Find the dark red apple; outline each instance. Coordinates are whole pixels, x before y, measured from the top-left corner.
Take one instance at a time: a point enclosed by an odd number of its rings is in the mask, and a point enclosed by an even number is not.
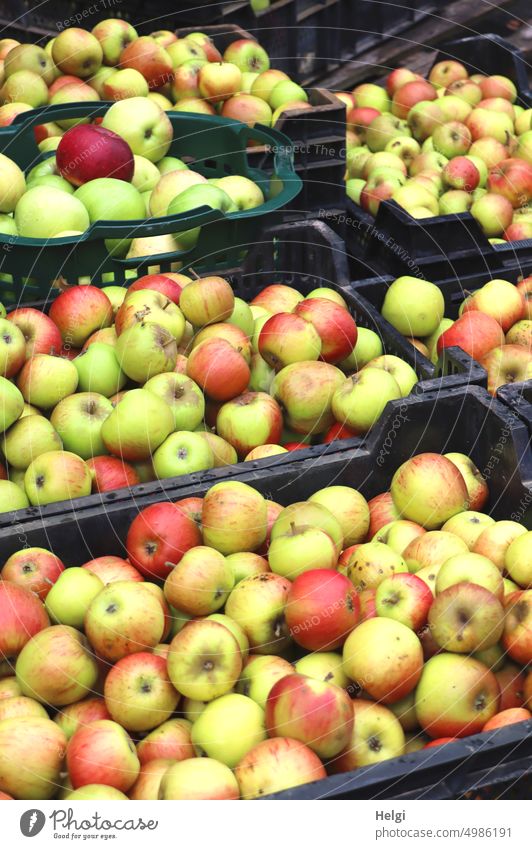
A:
[[[127,142],[115,133],[101,126],[89,125],[78,125],[68,130],[61,139],[56,152],[57,167],[61,175],[73,185],[80,186],[95,178],[112,178],[130,182],[134,172],[134,161],[133,154]]]

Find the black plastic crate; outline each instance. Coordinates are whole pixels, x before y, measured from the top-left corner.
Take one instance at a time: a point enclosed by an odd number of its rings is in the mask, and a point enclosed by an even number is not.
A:
[[[437,0],[405,0],[399,4],[394,4],[386,0],[342,0],[341,19],[342,23],[341,42],[341,55],[343,60],[353,59],[377,44],[406,30],[426,17],[437,7]]]
[[[497,391],[497,398],[510,407],[513,411],[527,426],[532,440],[532,379],[521,383],[507,384],[503,386]]]
[[[479,261],[494,272],[517,257],[532,258],[532,239],[492,245],[470,213],[415,219],[393,201],[383,201],[375,218],[348,199],[346,203],[349,222],[345,226],[344,235],[348,252],[353,258],[352,273],[359,273],[361,268],[392,273],[411,273],[412,269],[422,269],[424,274],[442,277],[473,272]],[[525,64],[518,49],[497,35],[489,34],[447,42],[440,50],[434,62],[450,57],[464,62],[470,72],[496,73],[510,77],[517,85],[521,104],[528,107],[532,102]]]
[[[355,486],[368,498],[388,489],[394,470],[412,455],[427,451],[442,453],[459,452],[469,455],[489,482],[490,499],[486,510],[498,519],[508,518],[512,510],[521,510],[519,521],[532,529],[532,455],[527,428],[512,411],[478,387],[471,386],[428,393],[390,402],[380,420],[364,439],[344,440],[321,447],[319,455],[301,451],[170,480],[138,485],[131,494],[124,490],[59,504],[15,513],[11,522],[0,527],[0,560],[4,560],[21,547],[43,546],[51,549],[69,565],[78,565],[92,558],[106,554],[124,555],[123,541],[130,523],[141,509],[155,502],[203,495],[211,486],[223,479],[243,481],[282,504],[303,500],[319,489],[333,484]]]

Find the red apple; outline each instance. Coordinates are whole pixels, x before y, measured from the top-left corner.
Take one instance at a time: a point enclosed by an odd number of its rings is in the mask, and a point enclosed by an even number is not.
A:
[[[286,609],[286,620],[292,637],[300,645],[310,651],[330,651],[343,645],[348,635],[358,623],[360,604],[358,596],[350,580],[342,574],[326,569],[316,569],[301,573],[293,582],[288,595]]]
[[[272,284],[261,290],[251,301],[251,305],[260,306],[273,314],[284,312],[292,312],[299,301],[303,300],[303,296],[295,289],[289,286],[282,284]]]
[[[431,101],[436,99],[437,96],[435,87],[429,82],[425,80],[413,80],[405,84],[395,91],[392,102],[392,112],[397,118],[406,119],[411,108],[421,101]]]
[[[248,752],[236,767],[235,773],[243,799],[255,799],[325,778],[326,774],[325,768],[318,757],[309,747],[298,741],[287,737],[276,737],[261,742]]]
[[[499,163],[493,167],[488,176],[487,186],[489,191],[502,195],[509,200],[514,208],[526,206],[532,198],[532,165],[524,160],[516,158],[509,158]]]
[[[54,82],[48,87],[49,99],[61,88],[66,85],[72,84],[79,85],[83,85],[84,83],[82,79],[76,76],[70,75],[63,75],[54,80]]]
[[[80,186],[94,179],[109,177],[127,182],[132,180],[134,169],[133,154],[127,142],[115,133],[101,126],[82,124],[70,128],[63,136],[56,151],[56,160],[59,173],[74,186]]]
[[[486,369],[488,376],[488,393],[495,395],[499,387],[508,383],[523,382],[532,379],[532,352],[523,346],[514,344],[506,344],[491,350],[480,359],[480,364]]]
[[[299,362],[316,361],[320,356],[322,346],[320,336],[313,325],[291,312],[280,312],[268,318],[261,329],[258,342],[258,351],[263,359],[273,368],[278,371],[288,365]]]
[[[506,602],[506,615],[502,645],[510,657],[517,662],[525,666],[532,662],[532,589],[512,594]]]
[[[525,306],[524,309],[524,318],[532,319],[532,276],[528,276],[522,280],[517,284],[517,288],[523,297]]]
[[[422,579],[413,574],[405,572],[393,575],[385,579],[376,589],[376,609],[377,615],[391,618],[402,623],[416,632],[425,625],[429,611],[433,601],[433,596],[431,590]]]
[[[173,79],[173,67],[171,58],[165,49],[149,36],[142,36],[127,45],[121,53],[119,62],[120,68],[132,68],[141,73],[148,83],[151,90],[158,89]]]
[[[347,310],[329,299],[321,298],[309,298],[299,302],[293,313],[303,318],[314,326],[321,340],[321,359],[329,363],[338,363],[345,359],[351,354],[356,343],[358,334],[356,324],[354,320]]]
[[[53,301],[49,313],[50,318],[60,330],[62,340],[75,347],[81,347],[86,340],[94,331],[112,325],[114,317],[112,304],[107,296],[96,286],[87,285],[85,286],[74,286],[64,291]]]
[[[98,720],[81,727],[74,733],[67,746],[66,761],[69,777],[74,789],[90,784],[104,784],[126,793],[137,779],[140,768],[140,763],[130,737],[120,725],[110,720]]]
[[[480,174],[479,170],[473,162],[465,156],[456,156],[445,165],[442,174],[443,179],[449,188],[464,190],[468,192],[472,191],[479,185],[480,179]]]
[[[0,574],[3,581],[16,584],[38,595],[41,600],[45,599],[49,591],[65,567],[61,560],[48,550],[41,548],[26,548],[15,553],[6,560]]]
[[[524,706],[526,676],[523,670],[518,666],[510,661],[506,661],[503,667],[495,671],[495,676],[499,685],[501,695],[499,707],[501,711],[506,709]]]
[[[137,744],[137,754],[141,765],[145,764],[160,758],[167,758],[173,761],[179,761],[194,757],[195,753],[190,736],[192,725],[188,720],[179,718],[167,720],[152,731]]]
[[[390,72],[386,79],[386,89],[390,97],[392,97],[398,89],[410,82],[423,80],[423,78],[418,74],[405,67],[400,67]]]
[[[129,731],[140,732],[150,730],[168,720],[177,707],[179,695],[168,678],[166,659],[153,653],[141,651],[120,659],[110,670],[105,680],[104,691],[105,704],[113,720]]]
[[[175,505],[169,502],[162,502],[149,506],[140,512],[133,521],[129,529],[126,540],[126,548],[130,562],[144,575],[160,580],[165,579],[187,550],[202,543],[202,536],[195,522]]]
[[[197,497],[191,497],[182,499],[175,502],[175,505],[180,509],[200,527],[201,527],[203,503],[203,498]]]
[[[100,492],[100,493],[133,486],[141,482],[134,468],[130,465],[117,458],[108,456],[98,456],[87,460],[87,464],[91,473],[92,483],[92,492]]]
[[[37,354],[54,354],[58,355],[62,345],[61,333],[51,318],[39,310],[29,307],[20,307],[7,315],[8,319],[14,323],[22,332],[26,340],[26,360]]]
[[[139,582],[144,581],[144,577],[126,560],[120,557],[109,555],[105,555],[83,563],[82,567],[96,574],[102,581],[105,585],[118,581],[135,581]]]
[[[213,401],[228,401],[245,391],[249,382],[250,374],[249,367],[243,356],[230,345],[226,340],[213,338],[205,341],[191,352],[187,361],[187,375],[193,379]]]
[[[44,606],[40,599],[31,591],[8,581],[2,580],[0,584],[0,621],[2,625],[0,632],[0,660],[12,660],[16,658],[23,648],[34,635],[48,627],[50,623]]]
[[[400,514],[394,503],[390,492],[384,492],[374,497],[367,502],[370,510],[370,523],[367,536],[368,539],[372,539],[381,528],[390,523],[401,518]]]
[[[103,698],[89,697],[66,706],[55,715],[54,720],[64,732],[68,740],[81,727],[98,720],[111,718],[106,706]]]
[[[494,348],[504,344],[504,334],[499,323],[493,318],[478,311],[471,311],[462,316],[454,322],[452,326],[443,332],[440,336],[437,343],[437,350],[439,355],[446,348],[454,346],[460,347],[474,359],[480,361],[482,357]]]
[[[478,310],[497,319],[505,334],[518,321],[524,317],[525,303],[522,295],[516,286],[510,282],[502,279],[492,279],[466,299],[464,303],[462,314],[472,311]]]
[[[349,439],[358,436],[359,434],[351,428],[339,422],[337,422],[331,426],[324,436],[322,440],[323,443],[330,443],[338,439]]]
[[[272,688],[266,701],[265,720],[266,728],[270,737],[289,737],[305,744],[323,759],[334,757],[348,745],[353,725],[353,711],[350,698],[345,690],[325,682],[297,674],[288,675],[278,681]]]
[[[150,274],[140,277],[128,287],[126,296],[135,291],[149,289],[157,291],[164,295],[174,303],[178,305],[182,289],[187,279],[183,275],[183,286],[176,280],[169,277],[163,274]]]

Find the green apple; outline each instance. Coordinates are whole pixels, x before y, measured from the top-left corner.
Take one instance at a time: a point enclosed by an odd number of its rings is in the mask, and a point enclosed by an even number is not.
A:
[[[26,470],[21,469],[17,469],[13,467],[10,467],[9,472],[9,480],[15,484],[25,493],[25,488],[24,479]]]
[[[174,420],[172,411],[164,401],[149,391],[142,389],[134,389],[126,393],[102,425],[102,437],[107,448],[110,452],[125,459],[133,461],[149,459],[155,451],[173,430]]]
[[[101,342],[94,342],[73,360],[79,379],[78,387],[80,391],[97,393],[108,398],[121,390],[127,381],[127,376],[121,368],[116,355],[114,346]]]
[[[150,211],[153,216],[163,216],[167,214],[169,205],[173,199],[192,186],[199,184],[206,184],[206,178],[195,171],[188,169],[180,169],[176,170],[171,170],[161,176],[153,190],[150,199]]]
[[[360,204],[360,196],[362,191],[366,184],[365,180],[358,178],[351,178],[346,181],[346,192],[348,196],[352,201],[358,205]]]
[[[242,657],[245,662],[249,654],[249,641],[243,628],[235,621],[225,614],[215,612],[206,617],[223,625],[228,628],[236,639],[240,648]],[[232,565],[227,563],[227,558],[225,558],[226,564],[230,566],[232,572],[234,573]]]
[[[57,150],[58,147],[61,140],[61,138],[57,136],[46,138],[39,142],[38,147],[39,151],[43,153]]]
[[[104,88],[105,83],[109,77],[111,77],[115,72],[115,68],[101,66],[90,79],[86,80],[87,84],[96,92],[101,99],[105,99]]]
[[[103,395],[92,392],[80,392],[63,399],[54,409],[51,414],[50,421],[62,440],[65,449],[76,454],[84,460],[107,453],[105,445],[101,436],[101,427],[103,423],[113,410],[111,402]]]
[[[175,338],[166,328],[154,323],[141,321],[130,326],[118,338],[115,349],[116,358],[120,367],[129,378],[139,383],[144,383],[153,376],[166,372],[171,372],[175,367],[177,360],[177,344]]]
[[[179,431],[173,433],[158,447],[153,456],[153,467],[158,478],[163,479],[211,469],[214,467],[214,454],[209,444],[200,433],[193,433],[185,431]]]
[[[24,489],[10,480],[0,480],[0,513],[9,512],[29,507],[30,503]]]
[[[403,276],[396,279],[387,290],[382,309],[382,315],[387,320],[403,335],[416,338],[428,336],[434,332],[443,318],[444,314],[445,304],[441,290],[431,282],[410,276]]]
[[[134,27],[125,20],[115,18],[111,18],[99,22],[94,26],[91,32],[97,38],[101,45],[103,53],[103,61],[105,65],[112,66],[118,65],[121,53],[127,45],[139,37]]]
[[[151,378],[145,383],[144,388],[159,396],[168,404],[174,416],[174,429],[178,431],[187,430],[192,431],[203,421],[205,409],[205,402],[203,394],[199,386],[187,376],[173,372],[158,374]]]
[[[17,203],[15,211],[15,221],[19,234],[24,237],[43,239],[48,239],[66,230],[73,230],[84,232],[89,227],[90,221],[89,215],[84,205],[76,195],[71,195],[60,189],[48,186],[37,186],[27,190]]]
[[[338,557],[334,542],[326,532],[320,529],[306,526],[299,526],[295,525],[284,534],[279,535],[271,541],[268,551],[268,557],[271,571],[290,580],[294,580],[306,571],[318,569],[335,569]]]
[[[140,72],[133,68],[125,68],[121,70],[115,70],[112,74],[108,75],[103,83],[102,89],[103,93],[103,99],[117,101],[133,97],[146,97],[149,91],[149,87],[147,82]]]
[[[408,395],[411,391],[413,387],[418,381],[418,377],[413,367],[399,357],[391,354],[385,354],[370,361],[367,367],[376,368],[380,368],[385,370],[394,377],[398,384],[401,391],[402,396]]]
[[[343,662],[341,653],[320,651],[314,652],[303,657],[295,663],[295,668],[298,673],[312,678],[330,683],[345,689],[349,688],[350,682],[343,670]]]
[[[330,510],[336,518],[340,525],[344,535],[344,548],[364,541],[368,532],[370,520],[370,513],[366,499],[355,489],[348,486],[332,485],[315,492],[308,501],[319,504]]]
[[[340,367],[347,372],[358,371],[375,358],[380,356],[383,352],[382,340],[378,334],[371,329],[358,326],[358,332],[357,341],[351,354],[345,360],[340,363]]]
[[[254,326],[254,320],[249,306],[245,301],[238,297],[235,297],[233,311],[230,317],[226,319],[227,323],[232,324],[238,327],[249,337],[253,334]]]
[[[28,70],[33,72],[41,77],[47,86],[51,85],[54,80],[54,66],[50,56],[42,47],[32,44],[19,44],[11,49],[5,57],[5,62],[4,69],[6,78],[21,70]]]
[[[390,141],[397,137],[407,137],[411,135],[410,129],[405,121],[395,117],[390,114],[381,114],[373,119],[366,132],[366,143],[370,151],[373,152],[384,150]],[[359,176],[354,174],[351,176]]]
[[[21,416],[24,406],[24,398],[20,390],[10,381],[4,377],[0,377],[0,431],[4,432]]]
[[[161,175],[156,165],[148,159],[139,155],[134,155],[134,172],[132,180],[132,185],[141,193],[152,190],[159,180]]]
[[[53,356],[48,354],[39,354],[26,361],[17,378],[18,386],[26,402],[36,406],[41,409],[52,409],[59,401],[75,392],[78,384],[78,373],[73,363],[65,358]]]
[[[17,164],[4,154],[0,154],[0,212],[5,213],[10,213],[14,211],[18,202],[26,190],[26,183],[24,174]]]
[[[26,183],[29,183],[37,177],[53,174],[58,175],[58,173],[55,155],[51,155],[33,167],[28,173],[26,177]]]
[[[25,103],[35,108],[43,106],[48,102],[48,89],[43,79],[37,74],[32,71],[26,70],[20,70],[10,75],[6,80],[0,92],[0,97],[3,103]]]
[[[114,178],[97,178],[86,183],[78,188],[73,197],[81,202],[88,212],[91,223],[97,221],[106,220],[124,220],[145,219],[145,213],[144,204],[139,192],[133,185]]]
[[[236,205],[225,191],[212,185],[191,185],[170,201],[166,214],[173,215],[186,213],[204,206],[220,210],[225,213],[238,211]],[[192,229],[179,231],[174,234],[183,249],[188,249],[194,247],[200,235],[201,227],[197,227]]]
[[[45,606],[51,621],[56,624],[67,625],[82,631],[85,614],[90,604],[103,588],[104,584],[98,576],[87,569],[79,567],[70,567],[62,572],[51,588],[46,597]]]
[[[156,163],[167,154],[172,138],[172,125],[166,113],[155,103],[147,98],[139,97],[134,97],[122,101],[118,101],[110,107],[103,119],[102,126],[115,132],[127,141],[133,153],[142,156]]]
[[[367,432],[381,416],[388,402],[399,399],[402,395],[400,387],[394,377],[388,372],[379,368],[373,368],[367,365],[362,371],[349,378],[345,382],[335,393],[332,400],[332,411],[337,421],[359,432]]]
[[[249,390],[255,392],[264,392],[269,393],[270,388],[275,374],[275,370],[269,366],[259,353],[254,353],[251,358],[250,369],[250,378],[248,386]]]
[[[32,462],[26,471],[24,480],[26,493],[32,505],[42,505],[58,501],[67,500],[89,495],[91,491],[91,476],[89,468],[81,458],[71,452],[61,451],[50,451],[42,454]]]
[[[128,290],[123,286],[115,285],[109,285],[101,289],[107,296],[111,302],[113,309],[115,315],[125,298]]]
[[[453,325],[454,321],[449,318],[442,318],[435,330],[427,337],[426,337],[424,341],[429,351],[429,357],[432,363],[437,363],[439,356],[437,349],[437,341],[443,332]]]
[[[247,752],[267,737],[264,718],[264,711],[252,698],[236,693],[231,693],[213,700],[208,704],[192,727],[191,739],[198,756],[208,756],[234,769]]]
[[[188,170],[187,164],[177,157],[171,156],[166,156],[157,162],[157,168],[161,176],[171,171],[178,170]]]
[[[4,435],[2,441],[2,451],[9,466],[15,469],[25,470],[36,457],[43,453],[54,450],[61,450],[62,442],[52,423],[46,417],[39,415],[21,417],[18,421],[14,423]]]
[[[49,186],[71,194],[74,194],[74,187],[65,179],[58,175],[51,174],[34,178],[31,182],[28,183],[28,188],[33,188],[39,186]]]
[[[18,230],[14,218],[7,214],[0,213],[0,233],[2,234],[16,236],[18,235]]]
[[[281,80],[273,88],[269,97],[268,102],[272,110],[276,110],[280,107],[289,102],[299,102],[308,103],[308,96],[303,88],[291,80]]]
[[[258,207],[265,203],[265,199],[263,193],[260,187],[250,179],[246,177],[238,175],[230,175],[216,180],[216,186],[226,192],[236,205],[238,210],[246,210]]]

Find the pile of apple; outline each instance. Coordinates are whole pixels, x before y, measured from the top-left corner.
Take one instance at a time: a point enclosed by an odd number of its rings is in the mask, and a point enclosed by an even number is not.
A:
[[[488,485],[467,455],[423,453],[399,466],[388,490],[369,500],[350,486],[330,486],[284,508],[241,481],[222,481],[201,497],[151,505],[140,512],[129,527],[125,543],[127,559],[108,555],[68,569],[50,550],[35,548],[18,551],[3,564],[0,588],[0,789],[5,798],[130,799],[229,799],[257,797],[470,735],[531,718],[532,694],[532,600],[532,532],[515,521],[495,521],[482,510],[488,497]]]
[[[381,339],[372,329],[358,328],[340,294],[324,286],[304,296],[292,287],[274,283],[258,293],[250,304],[235,296],[228,281],[215,276],[191,279],[180,273],[140,277],[127,289],[113,285],[102,289],[89,285],[68,288],[56,297],[47,315],[34,308],[22,306],[0,320],[1,449],[7,468],[0,469],[0,507],[2,511],[44,504],[236,463],[281,454],[314,442],[325,442],[366,433],[379,418],[387,402],[408,395],[418,378],[412,366],[395,355],[384,354]]]
[[[487,370],[488,390],[494,396],[501,385],[532,379],[532,277],[523,278],[517,285],[503,279],[491,279],[474,292],[467,293],[459,309],[459,316],[455,321],[444,316],[445,302],[442,293],[434,283],[405,275],[396,279],[387,290],[382,307],[382,315],[401,333],[412,340],[421,352],[435,363],[445,349],[454,346],[460,347]]]
[[[470,211],[490,240],[511,241],[532,237],[532,216],[528,208],[532,195],[532,110],[516,105],[517,91],[511,79],[497,75],[469,74],[461,62],[445,60],[434,65],[427,80],[407,68],[399,68],[389,74],[385,88],[374,84],[361,84],[352,91],[339,93],[347,107],[347,194],[365,211],[375,216],[382,200],[392,199],[415,218],[422,219]]]
[[[37,107],[77,102],[110,101],[145,96],[164,110],[191,111],[237,119],[252,125],[258,122],[267,126],[274,124],[286,108],[309,108],[307,93],[280,70],[271,70],[268,53],[253,39],[237,39],[221,54],[206,33],[196,32],[179,39],[172,31],[162,30],[140,38],[135,29],[124,20],[111,18],[98,23],[91,32],[75,27],[65,29],[43,46],[23,44],[8,38],[0,40],[0,116],[0,127],[11,123],[16,115]],[[36,137],[42,150],[54,150],[65,128],[65,122],[41,124],[36,129]]]
[[[67,119],[61,123],[73,124],[60,139],[56,151],[30,169],[27,175],[6,154],[0,154],[0,233],[43,240],[79,236],[95,222],[139,220],[188,212],[201,206],[219,209],[226,213],[258,207],[265,202],[263,192],[255,182],[240,174],[208,179],[177,158],[167,155],[173,136],[172,125],[166,113],[156,104],[145,98],[132,98],[111,105],[100,126]],[[106,246],[114,256],[131,257],[191,249],[197,242],[201,228],[197,227],[171,235],[106,240]]]

